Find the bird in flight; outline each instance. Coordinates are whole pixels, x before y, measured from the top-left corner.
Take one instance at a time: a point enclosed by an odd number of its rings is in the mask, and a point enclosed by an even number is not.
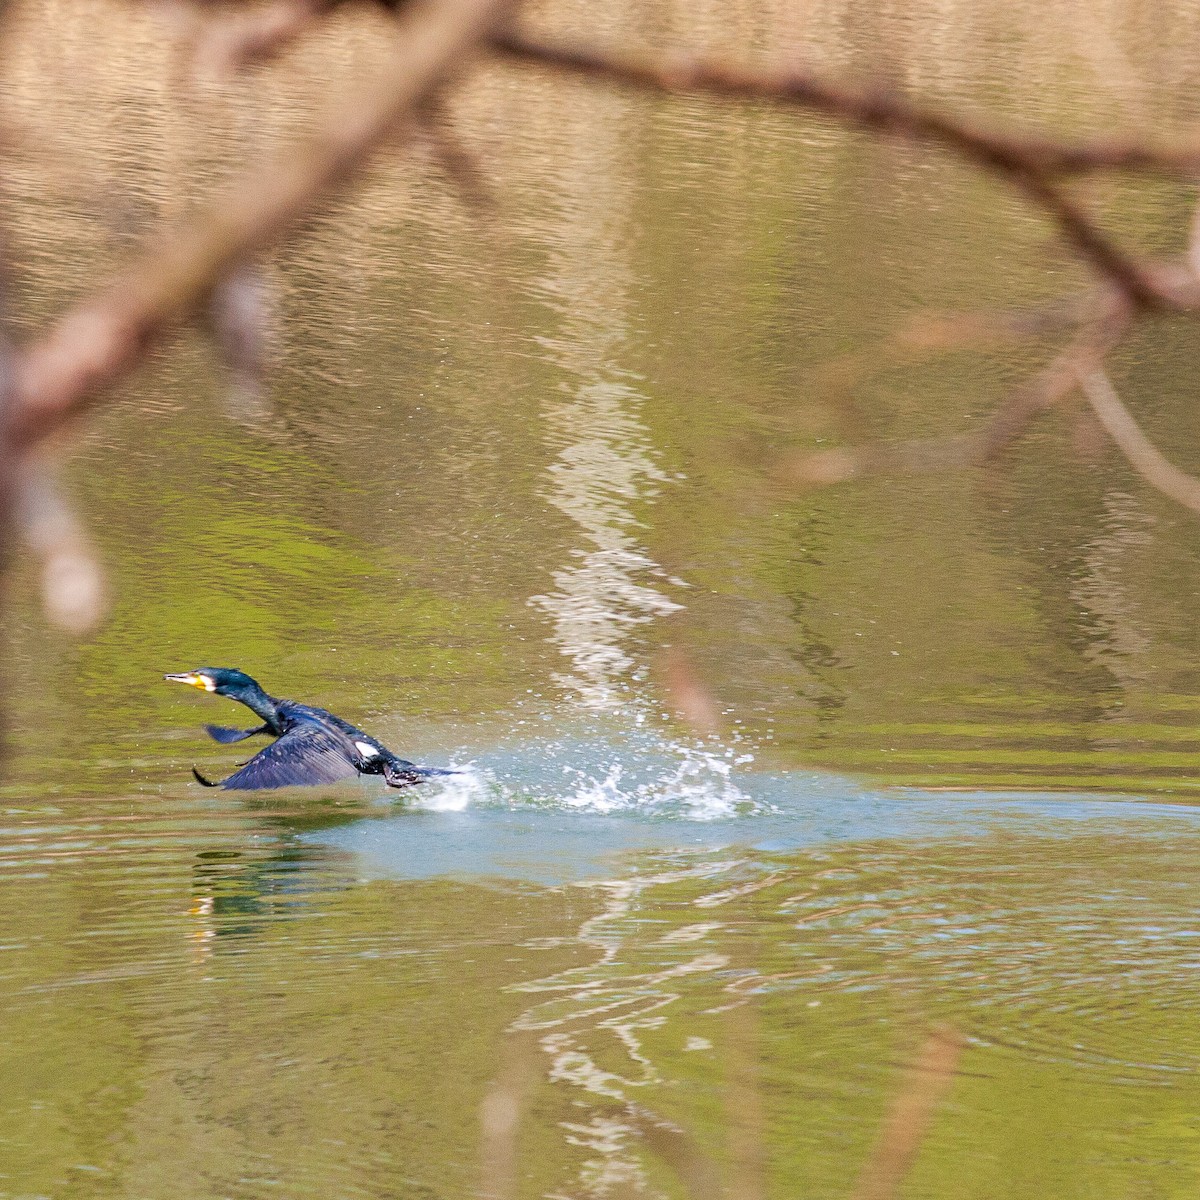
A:
[[[246,790],[327,784],[360,775],[381,775],[389,786],[400,788],[459,773],[451,770],[419,766],[396,755],[378,740],[326,710],[268,695],[254,679],[236,668],[207,668],[164,675],[164,680],[186,684],[239,702],[250,708],[264,723],[246,730],[210,725],[204,727],[211,737],[224,745],[261,734],[276,738],[231,776],[217,782],[208,780],[193,767],[194,776],[204,786]]]

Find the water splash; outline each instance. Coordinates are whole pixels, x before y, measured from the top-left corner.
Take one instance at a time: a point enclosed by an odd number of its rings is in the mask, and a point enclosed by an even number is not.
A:
[[[752,795],[736,779],[737,771],[752,762],[754,756],[735,747],[707,747],[660,735],[657,730],[623,730],[618,721],[616,729],[592,726],[590,732],[537,738],[479,749],[471,755],[472,766],[421,791],[409,806],[435,811],[461,811],[468,807],[490,806],[533,811],[556,810],[601,815],[625,814],[693,821],[721,821],[774,810],[770,802]]]
[[[625,758],[609,763],[602,776],[593,775],[585,768],[571,768],[577,786],[561,795],[561,802],[566,808],[582,809],[605,814],[630,809],[678,815],[694,820],[716,820],[746,815],[757,807],[756,802],[732,780],[734,765],[750,756],[743,756],[735,761],[731,756],[673,742],[663,746],[667,759],[647,768],[646,764],[631,763]],[[672,759],[669,754],[673,749],[679,757]]]
[[[430,784],[405,793],[406,807],[435,812],[462,812],[473,804],[491,799],[494,789],[489,777],[472,763],[466,766],[452,766],[456,774],[440,778]]]

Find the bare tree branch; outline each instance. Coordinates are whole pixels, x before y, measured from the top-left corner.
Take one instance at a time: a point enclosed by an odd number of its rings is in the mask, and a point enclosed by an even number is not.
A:
[[[116,281],[66,314],[45,336],[17,357],[14,400],[7,418],[7,441],[17,452],[40,442],[85,408],[136,364],[149,346],[194,310],[225,271],[274,242],[321,198],[348,182],[372,150],[394,133],[401,119],[433,95],[508,9],[508,0],[430,0],[410,8],[398,22],[397,46],[383,79],[342,105],[312,142],[250,174],[224,199],[191,224],[159,242]]]
[[[784,467],[784,479],[804,487],[823,487],[870,475],[934,472],[982,465],[999,457],[1022,437],[1034,420],[1077,388],[1082,373],[1093,369],[1116,344],[1128,326],[1130,315],[1127,306],[1115,306],[1106,320],[1086,330],[1031,379],[1013,392],[978,432],[889,444],[834,449],[792,458]]]
[[[1152,172],[1192,179],[1200,173],[1200,133],[1177,141],[1156,143],[1141,137],[1100,138],[1089,141],[1072,141],[1029,131],[1017,132],[923,107],[881,83],[859,86],[825,79],[795,63],[743,65],[691,53],[618,50],[549,39],[511,28],[493,35],[490,43],[498,52],[513,58],[654,90],[673,92],[707,92],[745,99],[793,103],[837,115],[853,117],[859,124],[889,133],[958,146],[975,158],[989,156],[1052,175],[1087,173],[1099,170],[1124,170]]]
[[[1097,366],[1080,377],[1081,389],[1098,420],[1133,468],[1154,488],[1178,503],[1200,514],[1200,480],[1176,467],[1151,443],[1119,397],[1103,367]]]
[[[699,56],[610,49],[546,39],[507,29],[493,36],[491,43],[496,50],[515,59],[650,90],[677,93],[697,92],[794,105],[826,113],[877,132],[943,145],[1007,178],[1053,218],[1086,259],[1137,303],[1152,308],[1190,308],[1200,301],[1200,287],[1180,287],[1176,278],[1124,251],[1051,177],[1054,173],[1113,164],[1114,156],[1121,164],[1179,171],[1179,156],[1134,155],[1129,144],[1096,148],[1092,162],[1082,146],[1064,146],[1047,139],[1006,134],[949,114],[921,107],[897,91],[876,84],[865,88],[824,79],[796,64],[761,63],[750,66]],[[1187,174],[1200,170],[1200,145],[1188,146]]]
[[[194,68],[200,73],[219,75],[264,62],[280,54],[321,18],[337,7],[337,0],[274,0],[274,2],[221,20],[207,22],[191,39],[191,53]]]
[[[1101,229],[1078,201],[1050,179],[1044,172],[1021,165],[1019,158],[1007,161],[995,158],[988,163],[1008,178],[1056,221],[1065,235],[1096,269],[1119,287],[1133,302],[1151,309],[1186,309],[1194,306],[1199,298],[1195,286],[1179,287],[1174,284],[1170,275],[1156,264],[1144,261],[1122,249],[1108,234]]]
[[[848,394],[865,380],[902,364],[919,362],[943,353],[969,349],[990,348],[1041,337],[1095,323],[1122,303],[1111,287],[1102,285],[1083,292],[1059,297],[1039,307],[1006,311],[933,311],[916,314],[897,330],[876,341],[816,365],[809,376],[811,389],[835,398]]]

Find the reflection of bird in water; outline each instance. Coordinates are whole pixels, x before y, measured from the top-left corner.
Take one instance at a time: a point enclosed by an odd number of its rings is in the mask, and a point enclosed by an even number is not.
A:
[[[407,787],[435,777],[453,775],[454,771],[419,766],[394,754],[374,738],[325,710],[269,696],[255,680],[237,669],[203,668],[192,672],[164,675],[165,680],[183,683],[242,702],[265,722],[247,731],[209,725],[205,729],[218,743],[233,743],[258,734],[273,735],[277,740],[249,760],[241,769],[219,783],[210,782],[193,768],[196,779],[206,786],[250,790],[331,783],[360,774],[379,775],[392,787]]]

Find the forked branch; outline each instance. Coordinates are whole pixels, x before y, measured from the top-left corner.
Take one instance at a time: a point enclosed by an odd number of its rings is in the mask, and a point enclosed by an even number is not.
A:
[[[1131,465],[1151,486],[1178,503],[1200,514],[1200,480],[1176,467],[1151,442],[1117,394],[1106,371],[1099,365],[1080,376],[1081,389],[1101,425]]]
[[[1037,374],[1013,391],[979,431],[896,443],[835,449],[799,455],[784,466],[786,480],[804,487],[828,486],[863,476],[933,472],[983,465],[998,458],[1022,437],[1038,417],[1055,406],[1080,386],[1081,377],[1098,366],[1127,330],[1130,314],[1127,307],[1115,305],[1104,320],[1086,329]]]

